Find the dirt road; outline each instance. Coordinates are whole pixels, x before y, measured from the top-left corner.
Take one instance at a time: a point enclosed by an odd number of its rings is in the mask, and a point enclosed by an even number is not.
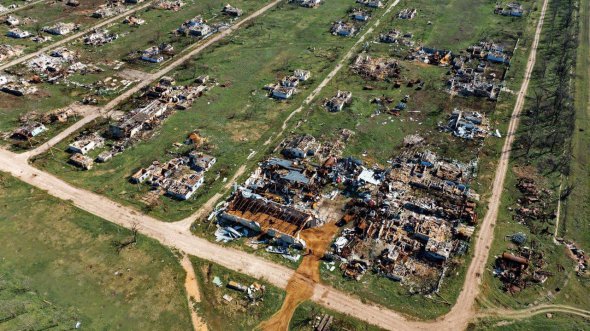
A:
[[[151,5],[151,1],[140,5],[133,6],[128,10],[119,15],[103,20],[99,23],[72,35],[68,36],[37,51],[26,55],[20,56],[15,59],[4,64],[0,65],[0,70],[3,70],[13,66],[24,62],[30,59],[66,43],[81,37],[95,29],[100,28],[123,18],[141,9]]]

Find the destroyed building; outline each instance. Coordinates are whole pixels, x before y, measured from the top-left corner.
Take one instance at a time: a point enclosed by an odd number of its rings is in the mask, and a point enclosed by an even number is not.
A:
[[[414,8],[405,8],[399,12],[397,17],[400,19],[413,19],[416,15],[417,14],[417,10]]]
[[[80,135],[68,146],[68,151],[74,153],[78,153],[84,155],[88,153],[88,152],[92,150],[103,146],[106,140],[94,131],[93,133]]]
[[[22,30],[18,28],[13,28],[8,31],[6,35],[9,37],[17,39],[23,39],[27,38],[31,36],[31,33],[27,31]]]
[[[23,53],[23,46],[14,46],[6,44],[0,44],[0,62],[20,55]]]
[[[55,35],[65,35],[70,33],[78,28],[78,26],[74,23],[67,23],[59,22],[51,26],[49,26],[43,27],[42,31]]]
[[[178,11],[186,4],[183,1],[179,0],[156,0],[151,6],[152,8],[165,10]]]
[[[238,17],[242,15],[243,13],[243,11],[241,9],[233,7],[229,4],[226,4],[223,8],[221,12],[226,15],[233,17]]]
[[[349,22],[338,21],[338,22],[333,23],[333,24],[330,31],[334,35],[343,36],[345,37],[352,36],[357,32],[357,28],[356,27],[353,23]]]
[[[111,137],[118,139],[127,138],[131,138],[144,130],[151,128],[166,116],[167,106],[158,100],[153,100],[145,106],[132,110],[119,119],[118,122],[109,125],[109,133]]]
[[[84,170],[88,170],[92,169],[94,163],[93,160],[89,157],[79,153],[74,153],[69,159],[69,163],[75,166]]]
[[[190,35],[198,37],[206,37],[210,35],[214,32],[212,28],[208,25],[207,25],[205,20],[200,15],[184,22],[177,30],[178,33],[186,35]]]
[[[296,69],[292,75],[286,76],[281,79],[278,83],[271,84],[267,84],[264,89],[270,92],[270,96],[277,99],[289,99],[296,92],[296,88],[299,84],[299,83],[307,80],[311,77],[311,73],[309,71],[300,69]]]
[[[356,0],[356,3],[364,5],[371,8],[379,8],[383,7],[383,2],[380,0]]]
[[[489,119],[484,115],[475,111],[466,111],[455,108],[451,114],[446,125],[439,127],[444,131],[451,132],[454,136],[470,140],[479,139],[483,139],[491,134],[489,123]]]
[[[146,49],[141,53],[141,60],[154,63],[159,63],[165,60],[164,55],[171,55],[174,49],[172,45],[164,43],[157,46],[153,46]]]
[[[436,290],[439,278],[444,276],[445,265],[452,256],[465,253],[477,219],[475,212],[475,201],[478,196],[467,187],[474,175],[470,166],[442,159],[429,151],[419,152],[407,152],[393,159],[389,169],[365,168],[360,161],[341,159],[334,164],[329,175],[335,182],[343,183],[354,198],[346,205],[343,222],[351,224],[334,243],[332,254],[339,256],[344,262],[341,266],[344,276],[358,280],[369,270],[393,280],[408,284],[422,292],[431,292]]]
[[[127,10],[127,8],[119,3],[108,3],[100,6],[97,10],[93,12],[91,16],[95,18],[106,18],[114,16],[121,14]]]
[[[392,79],[400,77],[401,67],[396,59],[373,58],[365,54],[361,54],[356,59],[350,68],[365,79],[370,80],[377,80],[379,81]]]
[[[97,46],[101,46],[108,43],[112,42],[118,38],[118,34],[114,33],[109,33],[109,31],[105,29],[94,29],[91,33],[84,36],[83,41],[85,45]]]
[[[207,90],[208,86],[204,83],[196,86],[189,85],[183,86],[177,86],[172,78],[163,76],[157,84],[149,88],[146,94],[150,99],[158,99],[163,103],[165,103],[178,109],[184,110],[190,108],[194,100]]]
[[[144,24],[145,22],[146,21],[136,16],[131,15],[133,16],[128,16],[124,19],[123,23],[132,26],[139,26]]]
[[[342,91],[338,90],[335,96],[328,99],[324,102],[324,106],[328,111],[333,112],[337,112],[342,111],[345,105],[351,104],[352,99],[352,92],[346,91]]]
[[[16,139],[28,140],[37,136],[48,130],[42,123],[36,122],[30,122],[26,123],[18,128],[12,133],[12,137]]]
[[[209,169],[200,168],[196,169],[195,160],[196,155],[193,154],[189,157],[180,157],[172,159],[164,163],[154,161],[148,168],[142,168],[131,176],[130,181],[136,184],[147,182],[154,189],[164,191],[167,195],[180,200],[187,200],[204,184],[204,172]],[[214,158],[210,157],[209,161],[214,164]]]
[[[350,17],[354,20],[362,22],[365,22],[369,20],[371,16],[370,15],[370,11],[365,10],[361,9],[353,9],[351,12]]]
[[[293,2],[303,7],[309,8],[313,8],[317,7],[321,4],[321,0],[290,0],[290,2]]]
[[[516,2],[511,2],[503,6],[501,5],[497,5],[494,10],[494,13],[500,15],[505,16],[518,17],[522,17],[524,14],[524,9],[522,5],[520,3]]]
[[[413,36],[411,33],[407,33],[403,34],[402,32],[398,30],[393,29],[386,32],[380,34],[379,41],[383,43],[395,44],[399,44],[411,47],[415,43],[411,40]]]

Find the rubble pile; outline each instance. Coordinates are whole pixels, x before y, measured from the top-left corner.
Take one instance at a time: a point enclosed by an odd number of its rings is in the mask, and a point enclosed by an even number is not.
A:
[[[522,5],[520,3],[516,2],[510,2],[504,6],[500,5],[497,5],[494,10],[494,13],[500,15],[505,16],[518,17],[522,17],[524,14],[524,9]]]
[[[551,195],[549,190],[539,188],[534,179],[525,177],[522,177],[518,179],[516,186],[521,194],[518,200],[513,217],[516,221],[530,226],[534,223],[539,221],[544,222],[555,218],[555,213],[553,210],[549,210]]]
[[[20,55],[23,53],[24,46],[16,46],[5,44],[0,44],[0,62]]]
[[[37,92],[37,88],[30,83],[30,82],[25,79],[19,78],[13,76],[7,75],[0,75],[0,91],[11,94],[17,96],[22,96],[27,94],[31,94]]]
[[[173,55],[174,47],[170,44],[163,43],[157,46],[153,46],[148,48],[141,52],[141,60],[154,63],[159,63],[165,60],[164,55],[169,56]]]
[[[444,125],[440,124],[439,127],[442,131],[451,132],[454,136],[469,140],[481,140],[490,135],[499,135],[490,130],[489,119],[484,115],[475,111],[466,111],[455,108],[449,117],[449,121]]]
[[[377,58],[373,58],[368,55],[360,54],[351,67],[353,71],[361,76],[365,79],[379,81],[395,79],[400,77],[401,68],[397,60],[393,59]]]
[[[516,253],[505,252],[500,256],[496,257],[496,260],[493,274],[500,279],[506,292],[513,294],[517,293],[529,286],[533,284],[541,284],[545,282],[549,276],[554,275],[550,272],[543,269],[546,267],[543,253],[539,251],[535,251],[527,247],[520,247]]]
[[[216,32],[216,31],[210,27],[200,15],[184,22],[177,30],[179,34],[196,36],[197,37],[205,38]]]
[[[352,92],[348,91],[342,91],[338,90],[335,96],[334,96],[324,101],[324,106],[328,111],[333,112],[337,112],[341,111],[347,105],[351,103],[352,99]]]
[[[414,8],[405,8],[399,12],[397,17],[400,19],[413,19],[416,15],[417,14],[417,10]]]
[[[69,119],[78,115],[78,113],[73,107],[69,107],[59,109],[46,113],[29,112],[23,115],[19,118],[19,122],[24,123],[30,122],[32,121],[41,123],[47,125],[57,123],[65,123]]]
[[[96,29],[84,37],[83,41],[85,45],[100,46],[112,42],[118,38],[118,34],[114,33],[109,33],[109,31],[105,29]]]
[[[243,13],[243,11],[241,9],[234,7],[229,4],[226,4],[223,8],[221,12],[226,15],[233,17],[238,17],[242,15]]]
[[[313,8],[317,7],[321,4],[321,0],[291,0],[288,2],[292,2],[299,5],[300,6],[308,8]]]
[[[346,37],[353,36],[358,30],[354,23],[350,22],[338,21],[339,22],[334,22],[330,30],[330,32],[334,35],[342,36]]]
[[[151,6],[152,8],[166,10],[178,11],[186,4],[181,0],[156,0]]]
[[[382,1],[380,0],[356,0],[356,3],[372,8],[382,8],[384,5]]]
[[[398,30],[393,29],[383,33],[379,37],[379,41],[383,43],[398,44],[410,47],[414,46],[414,41],[412,40],[413,36],[411,33],[407,33],[403,34],[402,32]]]
[[[210,88],[206,81],[201,84],[194,86],[195,85],[177,86],[172,78],[168,77],[163,77],[157,84],[149,88],[146,94],[147,97],[151,99],[157,99],[164,103],[165,103],[178,109],[184,110],[189,109],[195,99],[199,97]]]
[[[474,165],[467,165],[439,158],[433,153],[426,151],[419,153],[408,152],[392,160],[390,169],[365,169],[357,160],[343,159],[336,162],[331,176],[335,182],[345,184],[345,190],[352,198],[344,208],[345,212],[342,222],[352,224],[352,228],[345,229],[340,237],[334,242],[332,256],[342,260],[341,269],[346,277],[358,280],[369,270],[412,287],[415,292],[431,292],[436,290],[439,278],[443,276],[448,261],[455,255],[465,254],[477,220],[475,205],[479,197],[467,186],[474,176]]]
[[[147,182],[155,190],[164,191],[167,195],[180,200],[186,200],[190,198],[204,182],[204,173],[217,161],[214,157],[200,153],[196,151],[193,151],[186,156],[174,158],[164,163],[154,161],[149,167],[141,169],[131,176],[130,181],[137,184]]]
[[[100,6],[97,10],[93,12],[91,16],[95,18],[106,18],[114,16],[121,14],[126,11],[127,8],[122,4],[120,3],[108,3]]]

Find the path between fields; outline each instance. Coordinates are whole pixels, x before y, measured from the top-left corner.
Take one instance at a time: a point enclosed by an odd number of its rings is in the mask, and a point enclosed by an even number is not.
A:
[[[193,306],[193,302],[197,303],[201,301],[199,286],[194,269],[193,265],[188,255],[184,254],[183,255],[180,261],[181,265],[186,272],[186,276],[184,284],[187,294],[187,299],[194,331],[207,331],[208,329],[207,325],[204,320],[200,317],[196,311]]]
[[[75,187],[52,175],[30,166],[24,158],[17,158],[15,153],[0,149],[0,170],[7,172],[27,183],[47,191],[51,195],[71,202],[76,206],[104,219],[128,228],[136,226],[141,233],[157,240],[165,245],[177,248],[185,252],[257,278],[262,278],[283,289],[287,287],[287,282],[295,272],[288,268],[241,251],[221,246],[192,235],[188,229],[180,229],[172,223],[165,223],[114,202],[103,196]],[[323,284],[314,284],[312,300],[329,308],[358,318],[386,329],[407,330],[430,330],[434,328],[441,330],[450,330],[465,329],[470,320],[476,316],[474,308],[475,299],[479,293],[480,275],[484,272],[493,236],[493,229],[497,217],[504,180],[507,172],[511,146],[519,123],[519,115],[523,108],[526,93],[536,58],[536,53],[545,16],[548,0],[544,0],[524,77],[512,115],[493,184],[489,206],[476,239],[474,256],[468,270],[463,288],[456,303],[449,313],[435,320],[422,322],[411,320],[396,312],[373,304],[365,304],[357,298]]]
[[[30,59],[57,47],[82,36],[90,32],[95,29],[102,27],[127,16],[139,10],[151,5],[151,1],[140,5],[133,6],[128,10],[120,14],[104,20],[102,20],[97,24],[90,27],[79,32],[66,37],[39,50],[29,54],[17,57],[17,58],[4,64],[0,65],[0,70],[3,70],[13,66],[24,62]]]
[[[590,319],[590,311],[571,306],[556,304],[545,304],[519,310],[512,310],[501,308],[495,308],[483,311],[477,314],[478,318],[489,317],[503,319],[525,319],[540,314],[557,312],[570,314]]]
[[[51,148],[84,125],[101,116],[106,116],[112,111],[121,103],[139,91],[176,68],[214,43],[226,37],[236,30],[242,25],[261,15],[278,4],[281,0],[275,0],[245,18],[241,20],[227,29],[207,39],[203,42],[198,42],[188,47],[183,50],[184,55],[177,58],[172,62],[157,72],[152,74],[146,73],[144,78],[137,84],[112,100],[103,107],[96,113],[89,115],[82,120],[69,127],[48,142],[30,151],[23,153],[21,157],[28,158],[47,152]]]

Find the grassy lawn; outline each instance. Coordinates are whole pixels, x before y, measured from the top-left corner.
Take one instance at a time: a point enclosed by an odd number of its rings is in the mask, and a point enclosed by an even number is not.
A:
[[[311,301],[305,301],[297,307],[291,320],[289,327],[289,331],[301,331],[314,330],[311,323],[316,322],[315,318],[327,314],[333,316],[333,321],[330,327],[330,330],[355,330],[372,331],[383,330],[375,326],[368,324],[350,316],[335,312],[318,305]]]
[[[277,288],[262,280],[257,280],[248,276],[230,270],[213,263],[199,259],[195,257],[191,257],[201,294],[201,301],[193,303],[199,315],[203,317],[210,330],[253,330],[261,322],[273,315],[280,307],[285,296],[284,291]],[[227,285],[231,280],[246,286],[256,283],[265,287],[264,295],[257,303],[251,304],[244,293],[228,288]],[[213,282],[217,276],[222,282],[222,287],[216,286]],[[231,302],[226,301],[223,297],[227,295],[232,297]]]
[[[8,296],[1,290],[0,303],[5,307],[22,307],[18,312],[19,316],[0,324],[1,330],[16,330],[27,326],[31,329],[39,329],[55,321],[59,321],[57,329],[71,329],[77,321],[81,321],[83,329],[93,330],[189,330],[191,326],[183,284],[184,272],[173,253],[156,242],[140,235],[136,243],[117,253],[112,241],[127,240],[132,235],[129,231],[90,215],[4,174],[0,174],[0,240],[2,244],[2,259],[0,263],[0,281],[13,283],[19,296]]]

